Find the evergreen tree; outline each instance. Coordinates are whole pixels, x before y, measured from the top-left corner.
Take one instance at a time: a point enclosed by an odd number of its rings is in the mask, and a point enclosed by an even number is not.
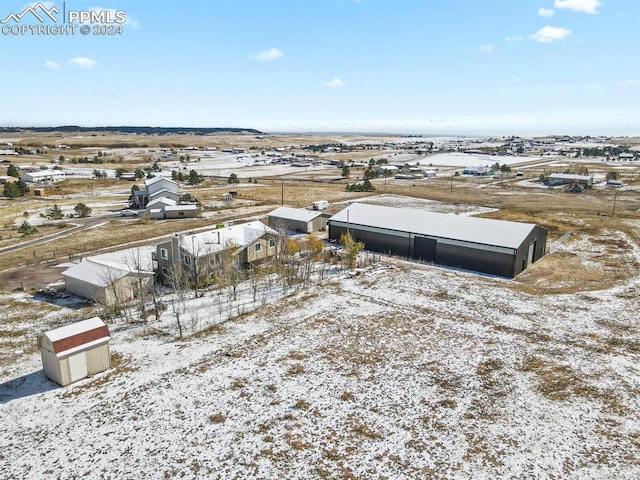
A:
[[[25,236],[31,235],[37,231],[35,227],[32,227],[25,219],[19,228],[18,227],[18,232]]]
[[[195,170],[191,170],[189,174],[188,180],[189,184],[193,185],[197,185],[203,181],[203,177],[196,171]]]
[[[21,194],[19,188],[13,182],[9,182],[4,185],[3,190],[3,196],[10,198],[16,198],[20,196]]]
[[[20,180],[16,182],[15,183],[15,184],[19,190],[21,196],[26,195],[30,190],[26,183],[24,181]]]
[[[91,215],[92,209],[85,204],[81,202],[74,207],[74,209],[75,213],[80,217],[85,218],[83,217],[88,217]]]
[[[57,205],[58,204],[54,204],[54,206],[48,209],[45,215],[47,218],[55,220],[63,218],[63,214],[61,210]]]
[[[10,164],[7,169],[7,176],[18,177],[20,176],[17,167],[12,164]]]

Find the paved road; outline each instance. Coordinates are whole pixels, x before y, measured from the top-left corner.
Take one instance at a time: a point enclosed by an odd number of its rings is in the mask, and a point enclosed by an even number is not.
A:
[[[115,218],[119,218],[119,214],[109,214],[96,217],[84,219],[82,224],[73,223],[74,227],[53,234],[27,241],[18,243],[0,248],[0,255],[6,254],[21,249],[44,244],[65,237],[74,233],[94,227],[99,224],[106,223]]]

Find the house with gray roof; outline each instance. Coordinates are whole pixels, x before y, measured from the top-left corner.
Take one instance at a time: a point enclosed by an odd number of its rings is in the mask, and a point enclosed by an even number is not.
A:
[[[197,279],[199,283],[207,283],[225,263],[225,268],[231,264],[239,270],[263,262],[277,254],[278,232],[258,220],[226,227],[185,235],[175,234],[168,240],[157,245],[154,258],[157,262],[158,274],[159,278],[166,283],[179,274],[183,273],[192,280]]]

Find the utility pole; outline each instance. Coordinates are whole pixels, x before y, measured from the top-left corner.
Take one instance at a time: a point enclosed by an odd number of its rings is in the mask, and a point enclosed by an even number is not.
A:
[[[281,179],[281,206],[283,206],[284,202],[284,186],[283,179]]]

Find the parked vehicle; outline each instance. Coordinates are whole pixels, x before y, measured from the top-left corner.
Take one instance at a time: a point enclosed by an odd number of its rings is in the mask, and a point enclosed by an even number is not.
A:
[[[121,210],[120,215],[122,217],[138,217],[139,215],[139,213],[137,211],[128,209],[123,209],[125,210]]]

